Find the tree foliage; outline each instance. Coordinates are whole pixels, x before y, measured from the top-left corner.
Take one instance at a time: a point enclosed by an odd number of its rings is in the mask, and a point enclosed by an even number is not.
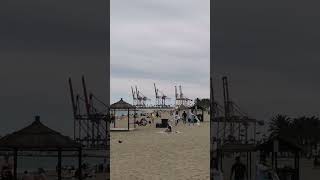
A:
[[[314,116],[310,117],[304,116],[296,118],[291,118],[285,115],[277,115],[272,118],[270,122],[269,127],[270,136],[279,135],[280,135],[287,138],[294,139],[301,145],[302,145],[307,149],[311,150],[313,147],[316,148],[316,146],[320,141],[320,120],[319,118]]]
[[[194,105],[201,107],[205,109],[209,109],[210,105],[210,99],[206,98],[202,99],[199,98],[195,99],[194,103],[196,104]]]

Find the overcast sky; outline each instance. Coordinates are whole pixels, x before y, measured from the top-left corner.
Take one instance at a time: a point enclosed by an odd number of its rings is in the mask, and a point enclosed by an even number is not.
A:
[[[258,119],[268,119],[273,115],[279,113],[287,114],[291,116],[310,115],[319,115],[320,100],[320,75],[319,71],[320,65],[320,24],[316,22],[320,19],[319,2],[314,0],[299,1],[295,0],[272,0],[264,1],[246,0],[242,1],[234,0],[218,0],[216,4],[215,15],[215,39],[216,45],[214,66],[216,93],[220,98],[222,93],[221,86],[221,75],[228,75],[230,79],[230,94],[233,99],[242,109]]]
[[[43,122],[50,127],[69,135],[73,134],[73,120],[67,81],[68,77],[72,77],[74,82],[75,90],[81,93],[80,85],[82,73],[86,76],[89,90],[93,92],[103,100],[106,100],[107,87],[106,58],[106,35],[107,31],[106,18],[106,1],[102,0],[93,1],[79,0],[47,0],[43,1],[35,0],[20,0],[6,1],[0,1],[0,72],[1,92],[0,96],[1,118],[0,135],[19,129],[31,123],[34,119],[34,115],[40,115]]]
[[[209,57],[210,47],[210,11],[209,0],[204,0],[200,1],[194,0],[140,0],[136,1],[128,0],[116,0],[111,2],[111,96],[112,102],[118,101],[122,97],[132,104],[131,86],[137,85],[141,92],[146,96],[152,99],[152,103],[154,103],[155,96],[153,83],[156,83],[159,89],[172,98],[171,103],[174,103],[174,85],[182,85],[184,94],[191,99],[195,99],[196,97],[205,98],[209,98],[209,85],[210,61]]]

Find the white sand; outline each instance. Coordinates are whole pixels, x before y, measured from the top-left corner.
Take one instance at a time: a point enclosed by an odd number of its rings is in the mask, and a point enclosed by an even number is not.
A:
[[[199,126],[196,125],[192,126],[181,124],[172,130],[180,132],[178,133],[169,134],[168,133],[158,133],[165,130],[156,128],[155,129],[155,124],[145,127],[137,127],[137,130],[130,132],[111,132],[111,179],[114,180],[192,180],[208,180],[209,178],[210,155],[209,136],[209,115],[206,113],[205,123],[203,123]],[[121,125],[126,126],[126,120],[122,120]],[[122,143],[118,143],[119,140],[123,141]]]

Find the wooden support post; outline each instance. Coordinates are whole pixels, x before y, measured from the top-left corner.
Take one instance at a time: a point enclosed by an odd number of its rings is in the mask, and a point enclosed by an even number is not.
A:
[[[274,165],[274,152],[272,152],[272,168],[276,167]]]
[[[252,179],[252,152],[250,152],[250,180]]]
[[[274,159],[275,163],[275,169],[277,172],[278,166],[278,153],[276,151],[274,155],[275,161]]]
[[[223,171],[223,153],[224,152],[220,151],[220,171]]]
[[[201,117],[203,123],[204,121],[204,109],[202,109],[202,112]]]
[[[130,129],[130,113],[129,115],[130,111],[128,108],[128,132]]]
[[[136,114],[136,109],[134,109],[134,117],[133,115],[134,119],[134,128],[136,128],[136,119],[135,112]]]
[[[14,180],[18,180],[17,173],[17,162],[18,150],[16,149],[14,149]]]
[[[63,157],[61,157],[62,155],[61,149],[59,149],[58,152],[58,180],[61,180],[62,179],[62,175],[61,177],[62,173],[61,168],[62,170],[61,166],[62,168],[62,162],[61,164],[62,160],[61,158]]]
[[[79,160],[78,164],[79,168],[78,166],[79,174],[79,175],[78,179],[81,180],[82,180],[82,150],[80,147],[78,154],[78,160]]]
[[[238,140],[240,143],[241,139],[241,123],[238,123]]]
[[[249,156],[249,152],[246,152],[246,156],[247,162],[246,167],[247,173],[246,171],[247,175],[247,179],[249,179],[249,171],[250,165]],[[241,157],[241,156],[240,155],[240,157]]]
[[[114,128],[116,128],[116,110],[114,110]]]
[[[300,179],[300,161],[299,152],[296,152],[295,155],[295,161],[294,159],[295,163],[295,169],[296,171],[295,178],[293,179],[298,180]]]
[[[257,122],[254,122],[254,144],[255,144],[257,140],[256,141],[257,137],[256,139],[257,132],[257,128],[256,125],[257,127]]]

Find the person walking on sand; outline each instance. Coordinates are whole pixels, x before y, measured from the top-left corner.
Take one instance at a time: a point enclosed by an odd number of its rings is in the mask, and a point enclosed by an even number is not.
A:
[[[182,115],[183,119],[183,123],[186,124],[187,118],[187,113],[184,111]]]
[[[160,115],[158,111],[157,110],[156,115],[157,121],[160,117]]]
[[[193,115],[190,109],[188,112],[188,113],[187,117],[189,126],[191,125],[192,122],[193,124]]]
[[[177,110],[174,117],[175,121],[175,126],[177,126],[179,122],[180,118],[179,113]]]
[[[231,171],[230,180],[232,180],[233,174],[234,176],[234,180],[246,180],[247,176],[248,178],[246,166],[240,161],[240,156],[238,156],[237,158],[236,156],[236,161],[233,165]]]
[[[151,113],[151,119],[153,125],[154,123],[155,116],[154,113]]]

